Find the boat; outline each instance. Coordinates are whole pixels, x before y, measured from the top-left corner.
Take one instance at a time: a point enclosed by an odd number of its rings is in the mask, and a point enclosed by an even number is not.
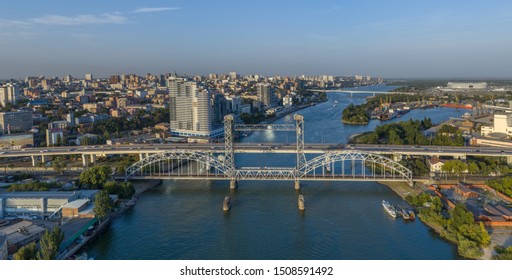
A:
[[[229,211],[231,206],[231,199],[229,195],[226,195],[223,202],[223,210],[225,211]]]
[[[72,258],[70,259],[79,260],[95,260],[95,257],[88,257],[87,253],[85,252],[84,252],[81,254],[76,255]]]
[[[409,216],[409,220],[415,220],[415,215],[414,211],[410,210],[408,212]]]
[[[401,212],[402,217],[404,220],[408,220],[410,219],[410,215],[408,214],[408,210],[407,212],[404,208]]]
[[[335,105],[334,103],[333,107],[337,107],[336,103]]]
[[[388,201],[383,200],[382,203],[382,205],[388,214],[394,218],[397,216],[395,207],[391,205]]]
[[[305,210],[304,196],[301,193],[298,197],[298,206],[299,210],[303,211],[304,210]]]

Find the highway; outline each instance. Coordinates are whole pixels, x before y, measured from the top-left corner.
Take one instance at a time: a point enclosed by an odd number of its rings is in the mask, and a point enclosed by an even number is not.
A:
[[[0,158],[5,158],[39,156],[82,155],[99,155],[153,154],[165,151],[179,150],[184,151],[211,153],[224,153],[224,143],[209,143],[205,144],[187,143],[173,143],[171,144],[149,144],[115,145],[111,146],[107,145],[83,146],[59,147],[28,148],[24,149],[4,149],[0,150]],[[340,151],[355,150],[377,154],[392,155],[456,156],[512,156],[512,148],[488,147],[483,147],[425,146],[395,145],[350,145],[328,144],[311,144],[305,143],[304,152],[308,154],[320,154],[332,151]],[[234,146],[235,153],[296,153],[296,147],[294,144],[272,143],[235,143]]]

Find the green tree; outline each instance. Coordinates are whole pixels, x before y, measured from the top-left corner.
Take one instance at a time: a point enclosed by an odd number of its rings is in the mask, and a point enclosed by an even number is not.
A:
[[[37,258],[37,247],[34,241],[22,247],[14,254],[13,259],[16,260],[36,260]]]
[[[65,162],[63,161],[62,157],[56,157],[52,162],[52,166],[55,171],[62,175],[67,166]]]
[[[61,244],[64,239],[64,234],[59,227],[55,227],[52,231],[46,231],[43,235],[40,241],[40,248],[37,254],[38,259],[43,260],[52,260],[57,257],[59,252],[59,248]]]
[[[94,166],[86,170],[80,174],[79,178],[80,184],[86,186],[90,189],[96,189],[101,186],[111,178],[111,168],[108,166],[102,165],[104,166]]]
[[[497,246],[494,248],[497,253],[497,255],[493,256],[492,259],[495,260],[512,260],[512,246],[505,247]]]
[[[112,203],[109,196],[108,192],[105,190],[101,190],[96,194],[94,204],[94,212],[96,216],[99,220],[103,220],[109,215],[112,208]]]
[[[62,144],[62,138],[60,134],[58,134],[57,137],[56,142],[56,146],[61,146]]]
[[[471,174],[478,174],[480,170],[479,169],[479,168],[478,164],[474,162],[470,162],[468,165],[468,172]]]

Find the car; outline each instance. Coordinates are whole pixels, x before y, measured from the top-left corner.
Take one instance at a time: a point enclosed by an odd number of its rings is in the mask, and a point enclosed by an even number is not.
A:
[[[503,154],[506,152],[504,151],[499,152],[502,154]]]

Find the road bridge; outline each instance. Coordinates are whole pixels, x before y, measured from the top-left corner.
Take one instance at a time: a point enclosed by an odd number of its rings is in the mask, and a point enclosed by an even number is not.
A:
[[[418,93],[410,92],[390,92],[380,91],[360,90],[353,90],[335,89],[331,89],[327,90],[312,90],[310,91],[317,92],[338,92],[349,93],[352,98],[354,93],[355,94],[372,94],[372,96],[375,96],[379,94],[400,94],[411,95],[415,95]]]
[[[137,154],[141,160],[127,168],[125,179],[167,178],[186,179],[216,179],[229,180],[231,188],[236,188],[238,180],[291,180],[295,182],[295,187],[300,189],[300,182],[305,180],[402,181],[412,184],[413,178],[410,170],[398,163],[405,156],[448,156],[458,158],[464,158],[468,156],[493,156],[506,157],[508,162],[512,164],[512,149],[495,147],[459,147],[429,146],[337,144],[329,143],[304,143],[304,118],[297,114],[294,116],[295,124],[266,124],[250,125],[234,124],[234,117],[229,115],[224,119],[225,133],[225,143],[208,143],[204,144],[192,143],[117,145],[112,146],[104,145],[69,147],[54,147],[13,150],[5,149],[0,152],[0,158],[31,158],[33,167],[53,156],[80,155],[84,168],[96,162],[97,157],[111,155],[124,155]],[[236,167],[235,153],[260,153],[295,154],[295,167]],[[262,131],[264,130],[294,132],[296,136],[295,144],[279,143],[234,143],[235,131]]]

